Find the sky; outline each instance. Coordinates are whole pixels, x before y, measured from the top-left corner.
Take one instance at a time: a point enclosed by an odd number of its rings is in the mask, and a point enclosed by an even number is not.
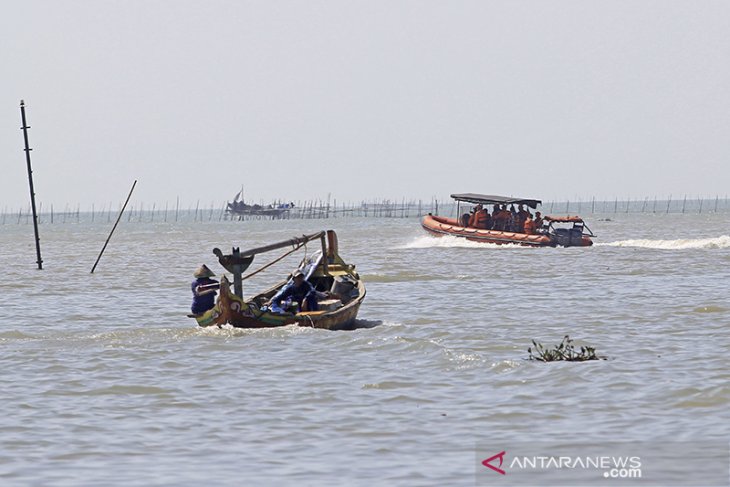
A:
[[[124,0],[24,0],[0,4],[0,209],[28,206],[29,196],[19,105],[25,99],[37,200],[44,205],[98,207],[123,202],[134,180],[138,180],[133,199],[149,207],[179,200],[183,206],[220,204],[242,189],[247,202],[334,200],[341,202],[445,198],[452,193],[475,192],[552,200],[629,199],[727,196],[730,177],[730,2],[725,0],[493,1],[370,0],[366,1]]]

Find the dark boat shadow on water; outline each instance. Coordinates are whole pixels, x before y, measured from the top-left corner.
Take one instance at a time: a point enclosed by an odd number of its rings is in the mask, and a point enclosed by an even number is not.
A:
[[[367,329],[382,325],[384,321],[380,320],[372,320],[356,319],[354,322],[344,327],[336,329],[339,331],[351,331],[359,329]]]

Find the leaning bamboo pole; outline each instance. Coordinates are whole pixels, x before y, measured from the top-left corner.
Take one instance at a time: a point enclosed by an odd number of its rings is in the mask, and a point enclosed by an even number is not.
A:
[[[125,208],[130,199],[136,185],[137,181],[136,179],[132,186],[128,196],[111,231],[97,259],[91,270],[92,275],[93,274],[115,230],[123,214]]]

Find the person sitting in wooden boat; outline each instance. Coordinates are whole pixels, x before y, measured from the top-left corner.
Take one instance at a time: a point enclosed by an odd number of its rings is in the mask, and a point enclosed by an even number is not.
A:
[[[282,306],[285,302],[292,303],[298,303],[298,311],[318,311],[317,299],[326,297],[325,293],[320,293],[315,290],[311,283],[306,280],[301,270],[297,269],[292,274],[292,282],[283,287],[278,293],[271,298],[270,305],[271,310],[278,313],[286,313],[290,304]]]
[[[191,287],[193,295],[193,300],[191,308],[192,314],[197,315],[201,314],[214,307],[215,303],[216,291],[219,287],[219,282],[210,278],[216,275],[204,264],[194,271],[194,276],[196,279],[192,282]]]

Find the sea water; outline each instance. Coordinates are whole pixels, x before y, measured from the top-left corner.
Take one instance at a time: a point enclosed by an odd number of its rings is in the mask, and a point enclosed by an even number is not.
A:
[[[0,417],[0,485],[176,485],[475,485],[492,473],[479,462],[505,445],[559,442],[586,444],[681,441],[728,443],[730,427],[730,211],[697,214],[612,213],[584,215],[597,237],[590,248],[529,248],[480,244],[426,235],[416,218],[336,218],[325,220],[163,222],[122,220],[93,274],[89,273],[111,229],[111,223],[85,220],[40,225],[43,270],[37,270],[32,225],[10,221],[0,226],[0,370],[3,413]],[[291,326],[277,329],[201,329],[189,317],[191,272],[202,263],[222,274],[211,249],[250,248],[329,228],[338,231],[341,255],[356,266],[368,289],[355,330],[336,332]],[[528,360],[533,339],[550,349],[567,335],[608,359],[599,361],[542,363]],[[304,255],[298,252],[244,282],[244,294],[254,294],[286,276]],[[702,485],[703,473],[679,467],[667,478],[678,485]],[[250,270],[255,270],[280,256],[279,251],[257,256]],[[308,256],[320,246],[313,241],[305,249]]]

